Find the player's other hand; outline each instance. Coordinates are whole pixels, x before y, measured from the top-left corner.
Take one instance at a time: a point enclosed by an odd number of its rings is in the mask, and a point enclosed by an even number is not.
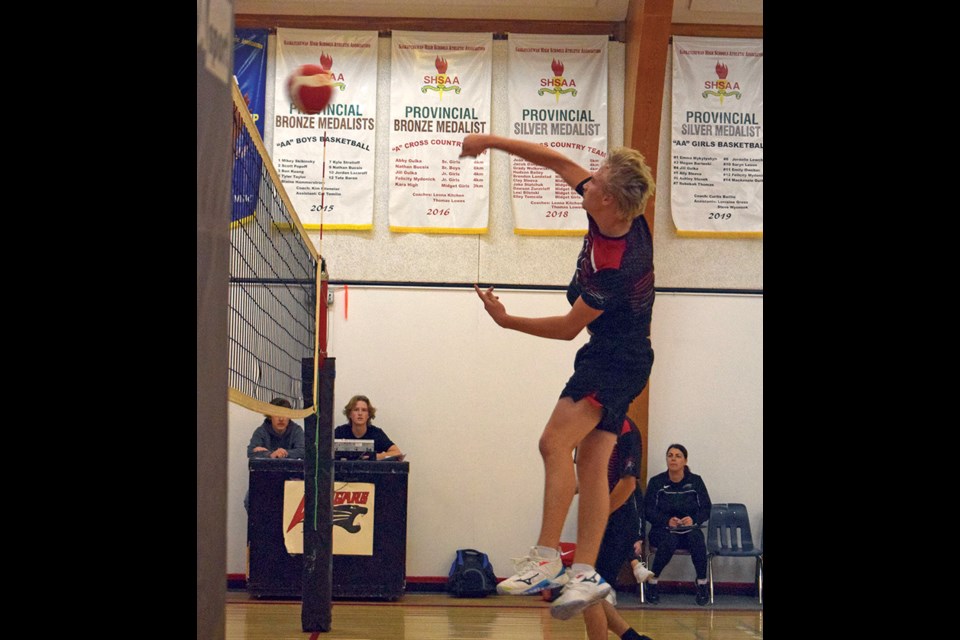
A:
[[[476,283],[474,287],[477,294],[483,302],[486,311],[499,326],[504,326],[503,322],[507,315],[504,305],[499,301],[499,297],[494,295],[493,286],[483,292]]]
[[[484,142],[485,136],[478,134],[470,134],[465,137],[462,143],[462,145],[460,157],[474,157],[485,151],[487,147]]]

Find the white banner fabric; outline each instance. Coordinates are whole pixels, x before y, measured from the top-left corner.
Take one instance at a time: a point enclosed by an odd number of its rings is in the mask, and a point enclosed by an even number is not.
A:
[[[510,136],[544,145],[563,153],[591,172],[599,168],[607,153],[608,53],[607,38],[602,36],[528,35],[510,33],[509,38],[508,71]],[[583,235],[588,228],[581,205],[583,199],[553,172],[512,155],[511,164],[512,204],[515,233],[523,235]]]
[[[679,237],[763,237],[763,41],[756,39],[734,39],[673,36],[671,204],[672,214]]]
[[[489,205],[489,167],[486,154],[479,158],[459,158],[463,138],[470,133],[489,133],[492,77],[492,33],[445,33],[392,31],[392,42],[390,121],[389,230],[396,232],[482,234],[488,231]]]
[[[277,28],[275,88],[275,112],[272,160],[298,216],[306,229],[371,229],[373,221],[378,41],[378,31],[333,31]],[[335,83],[331,102],[320,114],[312,115],[302,113],[290,101],[286,85],[291,74],[305,63],[321,66],[332,74]]]

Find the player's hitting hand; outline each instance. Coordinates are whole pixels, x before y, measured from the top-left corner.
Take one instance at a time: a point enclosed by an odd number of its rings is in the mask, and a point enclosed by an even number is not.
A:
[[[483,302],[485,309],[494,321],[500,326],[504,326],[503,322],[507,315],[504,305],[499,301],[499,297],[493,294],[494,289],[491,287],[483,292],[476,283],[474,287],[477,294]]]
[[[472,134],[466,136],[463,141],[462,144],[460,157],[474,157],[485,151],[486,147],[483,142],[483,136],[478,134]]]

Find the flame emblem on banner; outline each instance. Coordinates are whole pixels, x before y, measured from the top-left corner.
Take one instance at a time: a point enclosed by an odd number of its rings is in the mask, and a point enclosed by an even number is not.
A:
[[[727,91],[735,87],[735,83],[728,81],[727,78],[729,71],[727,65],[718,61],[715,67],[715,71],[718,79],[713,84],[717,91],[710,90],[706,90],[702,93],[702,97],[706,99],[710,96],[718,96],[722,107],[724,97],[731,96],[741,99],[741,92],[734,90]]]
[[[448,67],[448,61],[444,58],[437,56],[434,62],[438,75],[434,77],[436,85],[427,84],[421,87],[421,92],[425,94],[429,90],[438,92],[441,102],[444,92],[449,91],[453,91],[457,94],[461,94],[461,87],[449,83],[453,80],[446,74]]]
[[[330,71],[333,65],[333,57],[322,51],[320,58],[320,65],[324,71],[331,73],[331,76],[335,78],[336,74]],[[331,86],[339,87],[341,91],[345,91],[345,84],[342,82],[332,82]]]
[[[564,68],[562,61],[553,58],[551,68],[554,76],[550,85],[553,88],[542,88],[538,90],[538,95],[542,96],[548,93],[554,94],[557,104],[561,94],[570,93],[574,96],[578,95],[575,86],[564,88],[566,83],[563,76]]]

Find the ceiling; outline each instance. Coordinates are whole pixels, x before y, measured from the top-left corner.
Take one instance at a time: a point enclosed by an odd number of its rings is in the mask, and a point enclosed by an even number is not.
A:
[[[630,0],[433,0],[428,2],[421,0],[234,0],[234,13],[239,14],[251,14],[305,16],[389,17],[403,18],[532,20],[621,22],[626,20]],[[674,0],[673,24],[763,25],[763,0]]]

